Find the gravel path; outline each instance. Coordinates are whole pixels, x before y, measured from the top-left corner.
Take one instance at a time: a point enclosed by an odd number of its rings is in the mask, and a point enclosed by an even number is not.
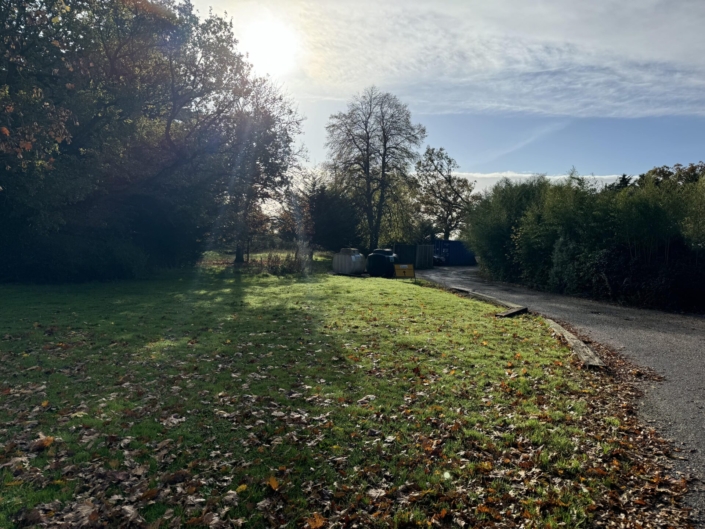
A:
[[[686,461],[677,461],[677,469],[690,473],[705,483],[705,317],[674,314],[619,306],[606,303],[536,291],[513,285],[485,281],[480,277],[476,267],[446,267],[418,272],[418,276],[450,287],[466,288],[524,306],[548,317],[567,322],[587,337],[620,352],[639,365],[652,368],[665,377],[665,382],[647,383],[644,388],[645,394],[640,410],[643,420],[653,424],[664,437],[674,440]],[[699,527],[705,527],[705,494],[702,483],[695,482],[688,501],[695,511]]]

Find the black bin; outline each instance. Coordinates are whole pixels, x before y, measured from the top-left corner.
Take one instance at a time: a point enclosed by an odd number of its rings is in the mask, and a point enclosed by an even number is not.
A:
[[[394,276],[394,264],[397,257],[391,249],[376,249],[367,257],[367,270],[370,276],[375,277],[383,277],[390,278]]]

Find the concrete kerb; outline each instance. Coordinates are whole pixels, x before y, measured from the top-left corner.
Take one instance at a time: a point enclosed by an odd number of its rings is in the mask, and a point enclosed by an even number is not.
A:
[[[582,341],[573,334],[553,320],[543,317],[547,324],[555,333],[566,341],[571,349],[580,359],[586,367],[601,368],[605,366],[604,362]],[[510,309],[519,309],[523,307],[491,296],[462,288],[452,287],[450,290],[473,298]]]
[[[453,287],[449,290],[463,294],[476,299],[500,306],[510,309],[517,309],[522,308],[522,306],[508,302],[503,301],[491,296],[466,289]]]
[[[603,361],[589,348],[589,346],[556,322],[550,319],[544,317],[544,319],[552,330],[557,334],[563,337],[569,345],[575,354],[576,353],[586,367],[603,368],[605,365]]]

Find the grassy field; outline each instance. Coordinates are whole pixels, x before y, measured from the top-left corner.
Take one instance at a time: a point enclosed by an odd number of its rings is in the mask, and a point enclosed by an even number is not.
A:
[[[495,319],[496,308],[417,283],[340,277],[319,273],[304,279],[236,274],[231,270],[202,269],[149,281],[65,286],[0,286],[0,526],[110,526],[189,527],[352,526],[579,527],[625,516],[644,527],[660,516],[680,520],[674,483],[646,459],[627,405],[614,399],[602,376],[581,371],[539,318]],[[651,490],[631,491],[631,484],[657,483]]]

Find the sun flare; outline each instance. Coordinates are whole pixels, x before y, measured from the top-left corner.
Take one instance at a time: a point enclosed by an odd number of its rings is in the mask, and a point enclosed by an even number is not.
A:
[[[241,40],[241,49],[248,54],[250,61],[253,65],[256,72],[260,74],[268,74],[274,77],[280,77],[289,73],[296,67],[299,49],[299,38],[295,31],[289,26],[280,20],[273,17],[266,17],[254,21],[247,26]]]

